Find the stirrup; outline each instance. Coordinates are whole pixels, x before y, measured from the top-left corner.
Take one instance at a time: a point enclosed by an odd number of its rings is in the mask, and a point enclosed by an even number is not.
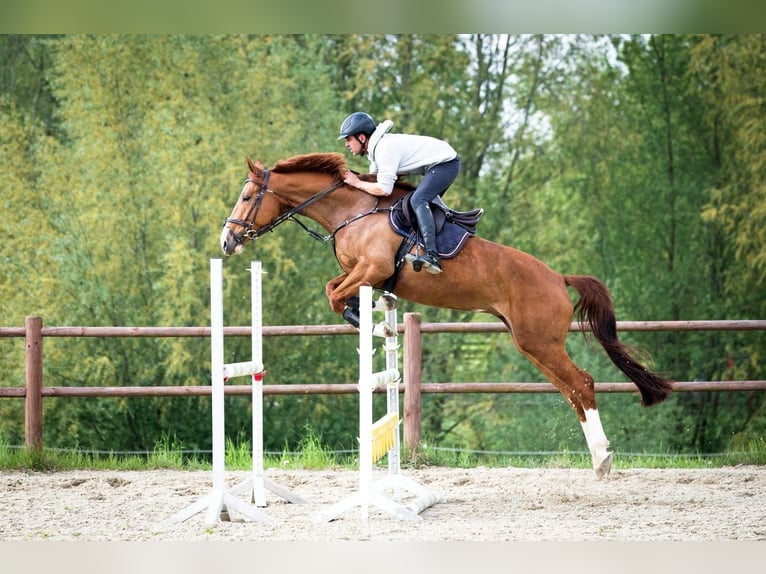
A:
[[[411,263],[415,272],[419,272],[424,269],[432,274],[440,274],[442,271],[438,257],[429,253],[421,255],[416,255],[408,254],[404,257],[407,262]]]

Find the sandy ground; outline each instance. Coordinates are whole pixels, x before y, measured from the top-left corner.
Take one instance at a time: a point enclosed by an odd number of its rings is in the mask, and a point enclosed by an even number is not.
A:
[[[0,541],[309,541],[765,541],[766,533],[766,467],[746,466],[710,470],[613,470],[609,477],[598,481],[592,471],[575,469],[476,468],[472,469],[430,468],[407,470],[402,473],[441,496],[442,501],[420,512],[420,520],[405,520],[371,506],[367,523],[361,519],[361,506],[353,506],[331,521],[316,521],[317,516],[337,502],[348,499],[358,486],[358,473],[347,470],[267,470],[266,477],[310,501],[305,504],[292,504],[267,491],[267,506],[258,510],[274,522],[250,521],[229,505],[230,519],[206,525],[206,509],[174,524],[168,519],[213,493],[211,471],[81,471],[46,473],[2,472],[0,478]],[[226,471],[226,488],[247,482],[250,473]],[[399,500],[404,505],[412,503],[412,496],[400,493]],[[243,494],[235,497],[247,505],[250,496]]]

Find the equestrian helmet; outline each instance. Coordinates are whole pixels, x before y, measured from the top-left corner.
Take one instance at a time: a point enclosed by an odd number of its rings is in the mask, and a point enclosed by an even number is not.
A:
[[[355,112],[348,116],[343,122],[340,128],[340,134],[337,140],[341,140],[351,135],[355,135],[360,133],[364,133],[368,136],[375,131],[376,126],[372,116],[364,112]]]

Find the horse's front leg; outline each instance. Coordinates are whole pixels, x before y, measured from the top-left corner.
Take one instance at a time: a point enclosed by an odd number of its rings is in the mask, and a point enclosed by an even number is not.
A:
[[[345,320],[355,327],[359,329],[359,321],[358,296],[360,285],[374,285],[385,278],[386,270],[376,270],[376,266],[368,265],[356,265],[350,273],[341,275],[328,282],[326,286],[326,294],[334,311],[342,315]],[[381,337],[396,337],[396,331],[384,320],[373,327],[373,335]],[[389,305],[395,305],[395,298],[389,298],[381,303],[385,309]],[[356,305],[350,302],[356,297]]]
[[[339,313],[343,313],[346,304],[349,299],[358,295],[360,286],[365,285],[373,286],[381,282],[390,274],[387,269],[381,268],[373,263],[369,263],[365,261],[360,261],[349,272],[338,276],[327,283],[326,290],[330,305],[335,312]]]
[[[345,281],[348,276],[347,273],[343,273],[327,282],[325,290],[330,306],[335,313],[342,314],[345,306],[345,298],[341,298],[337,297],[336,292],[337,288]]]

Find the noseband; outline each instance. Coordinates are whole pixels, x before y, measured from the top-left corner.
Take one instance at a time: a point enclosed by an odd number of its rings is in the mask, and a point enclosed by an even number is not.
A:
[[[264,170],[264,175],[254,202],[252,202],[250,208],[243,219],[227,218],[224,223],[224,227],[230,223],[241,226],[244,230],[242,234],[233,236],[236,243],[243,243],[244,239],[252,240],[271,231],[286,220],[290,219],[300,224],[305,229],[307,228],[293,217],[310,205],[322,199],[337,189],[343,186],[345,182],[341,179],[335,182],[325,189],[313,195],[303,202],[281,214],[272,221],[261,228],[253,228],[265,194],[267,192],[279,195],[276,191],[268,189],[269,170]],[[248,177],[245,182],[249,182],[258,185],[256,181]]]
[[[263,228],[259,229],[254,229],[253,227],[259,211],[265,192],[269,189],[267,188],[270,172],[265,169],[263,179],[259,186],[255,201],[251,203],[250,207],[243,219],[227,218],[224,223],[224,227],[230,223],[241,226],[244,230],[242,234],[233,236],[236,242],[241,244],[244,237],[251,240],[256,238],[263,233],[272,230]],[[252,183],[257,185],[256,181],[248,177],[244,183]]]

